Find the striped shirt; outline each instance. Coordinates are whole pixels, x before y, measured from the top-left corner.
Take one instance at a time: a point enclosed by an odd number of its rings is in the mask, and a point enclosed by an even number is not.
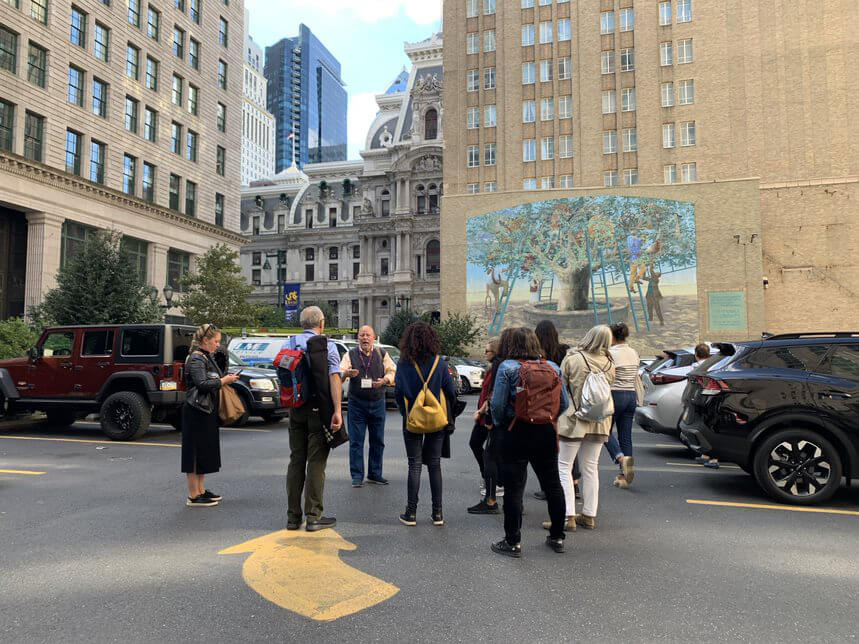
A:
[[[620,343],[610,347],[610,353],[616,368],[616,377],[611,389],[617,391],[635,391],[635,379],[637,375],[639,367],[639,355],[636,350],[625,343]]]

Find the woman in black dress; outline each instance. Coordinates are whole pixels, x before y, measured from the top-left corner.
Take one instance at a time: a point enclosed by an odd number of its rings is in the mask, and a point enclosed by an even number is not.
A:
[[[185,364],[186,401],[182,410],[182,440],[181,471],[187,475],[188,495],[186,505],[190,507],[208,507],[216,505],[222,497],[205,488],[203,475],[216,472],[220,470],[219,417],[220,387],[229,385],[239,379],[237,374],[224,374],[212,357],[221,342],[221,333],[214,325],[204,324],[197,329],[192,340],[191,350]]]

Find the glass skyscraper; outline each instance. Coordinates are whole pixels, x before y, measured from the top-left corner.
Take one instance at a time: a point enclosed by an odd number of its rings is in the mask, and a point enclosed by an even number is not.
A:
[[[264,74],[268,82],[267,107],[274,114],[276,122],[276,173],[291,165],[294,152],[297,165],[301,167],[308,163],[339,161],[347,159],[347,96],[341,76],[340,63],[313,34],[306,25],[301,23],[298,36],[284,39],[266,49]]]

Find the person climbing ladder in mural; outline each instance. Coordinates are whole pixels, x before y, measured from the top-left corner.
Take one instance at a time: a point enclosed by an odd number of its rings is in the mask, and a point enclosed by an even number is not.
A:
[[[631,232],[627,238],[627,244],[630,256],[631,271],[629,288],[631,293],[637,293],[636,286],[640,285],[646,274],[648,263],[652,264],[653,258],[661,251],[661,243],[655,230],[651,228],[643,230],[639,233]],[[653,241],[648,244],[649,239]]]
[[[654,321],[654,314],[658,317],[660,326],[664,326],[664,320],[661,302],[663,297],[659,285],[661,273],[655,270],[653,264],[650,264],[645,279],[649,282],[645,296],[648,319]]]

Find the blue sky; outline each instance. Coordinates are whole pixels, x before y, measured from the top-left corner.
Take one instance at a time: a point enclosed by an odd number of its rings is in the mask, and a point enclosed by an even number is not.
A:
[[[440,30],[441,16],[441,0],[246,0],[245,4],[249,12],[249,33],[263,49],[284,37],[296,36],[300,22],[306,24],[341,63],[342,76],[349,96],[348,135],[348,154],[350,159],[359,159],[358,151],[363,148],[367,130],[376,113],[374,95],[383,91],[409,61],[403,52],[403,43],[421,40]]]

